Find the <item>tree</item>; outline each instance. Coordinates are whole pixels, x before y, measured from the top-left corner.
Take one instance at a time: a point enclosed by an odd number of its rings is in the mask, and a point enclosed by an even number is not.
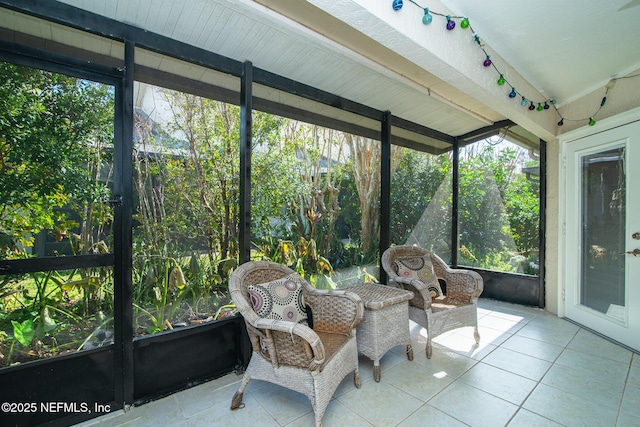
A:
[[[210,261],[237,256],[238,193],[239,189],[239,107],[180,92],[163,90],[162,94],[172,113],[159,136],[154,136],[149,125],[139,124],[140,144],[142,155],[138,157],[138,171],[139,217],[148,242],[158,246],[167,245],[179,253],[201,247],[207,249]]]
[[[380,175],[381,153],[379,142],[351,134],[345,134],[345,140],[349,147],[351,155],[351,164],[353,168],[354,180],[357,189],[361,218],[360,230],[362,251],[366,254],[376,253],[379,241],[380,229],[379,215],[380,211]]]
[[[70,228],[79,225],[84,239],[83,251],[92,246],[90,229],[97,224],[106,224],[109,220],[109,213],[104,203],[109,195],[105,179],[100,172],[104,164],[110,164],[113,135],[113,89],[108,86],[59,74],[6,63],[0,63],[0,74],[4,83],[0,88],[0,230],[29,245],[35,235],[44,229],[55,230],[59,239],[65,236]],[[75,209],[80,217],[81,224],[74,224],[60,209],[66,206]]]
[[[254,222],[257,226],[257,237],[264,242],[263,246],[283,246],[273,241],[269,231],[275,231],[276,238],[298,242],[298,254],[304,265],[299,268],[313,272],[328,267],[322,256],[331,252],[339,240],[336,228],[341,209],[339,204],[345,159],[346,146],[340,142],[341,134],[336,131],[284,118],[277,137],[257,147],[254,157],[254,168],[252,172],[255,198],[252,208]],[[295,258],[287,257],[288,262],[294,262]],[[273,249],[266,252],[277,252]]]
[[[437,156],[404,148],[398,150],[397,167],[393,168],[391,187],[391,241],[396,244],[406,244],[412,234],[419,233],[422,237],[417,243],[428,249],[435,250],[442,256],[446,257],[445,250],[450,250],[449,239],[451,227],[451,201],[450,192],[451,162],[446,154]],[[444,184],[443,190],[448,190],[448,196],[442,201],[437,199],[438,192]],[[443,236],[447,236],[443,244],[435,245],[436,241],[443,240]]]
[[[505,203],[514,240],[518,251],[526,256],[539,249],[539,223],[540,219],[539,202],[539,181],[535,180],[529,180],[522,174],[513,180],[506,192]]]
[[[526,151],[512,144],[502,144],[478,143],[466,149],[461,155],[460,170],[460,204],[459,217],[460,249],[466,263],[487,268],[500,269],[510,269],[509,262],[514,256],[523,254],[527,255],[538,247],[539,199],[537,191],[538,184],[527,180],[519,170],[525,163],[523,159]]]

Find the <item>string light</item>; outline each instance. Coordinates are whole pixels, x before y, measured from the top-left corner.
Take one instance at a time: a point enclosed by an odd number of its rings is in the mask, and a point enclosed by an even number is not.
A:
[[[424,11],[422,19],[423,25],[429,25],[433,19],[433,15],[439,16],[446,19],[446,29],[451,32],[456,26],[456,19],[460,19],[460,28],[465,29],[469,28],[476,43],[483,52],[485,56],[483,63],[484,68],[493,67],[495,71],[500,75],[496,81],[497,85],[502,86],[506,84],[512,88],[507,97],[515,98],[519,95],[521,98],[520,106],[527,107],[529,111],[544,111],[553,108],[560,118],[556,125],[563,126],[565,120],[572,121],[585,121],[586,119],[568,119],[562,116],[556,105],[556,100],[551,98],[541,101],[534,101],[517,91],[515,87],[511,85],[504,75],[496,66],[491,59],[482,42],[479,36],[473,29],[470,24],[469,18],[461,16],[452,16],[447,14],[439,13],[423,7],[413,0],[408,1]],[[608,92],[619,78],[615,78],[610,80],[606,87],[606,91],[596,112],[588,118],[588,126],[594,126],[596,122],[593,117],[597,115],[606,102]],[[403,5],[403,0],[393,0],[392,7],[394,11],[398,11],[402,9]],[[624,77],[621,78],[628,78],[640,76],[640,74]]]
[[[446,16],[447,21],[446,28],[446,29],[450,31],[454,29],[455,27],[455,21],[452,20],[450,16]]]
[[[424,25],[428,25],[432,22],[433,16],[429,13],[429,9],[425,7],[424,11],[424,15],[422,21]]]

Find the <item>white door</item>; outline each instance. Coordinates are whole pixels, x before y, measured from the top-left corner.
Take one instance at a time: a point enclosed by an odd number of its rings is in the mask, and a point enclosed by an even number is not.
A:
[[[635,122],[627,125],[570,142],[566,146],[566,179],[565,258],[567,262],[565,281],[565,316],[640,352],[640,122]]]

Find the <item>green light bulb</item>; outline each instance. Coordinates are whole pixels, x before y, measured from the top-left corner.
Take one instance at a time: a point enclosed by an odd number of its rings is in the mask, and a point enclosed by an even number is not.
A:
[[[506,81],[504,77],[502,76],[504,75],[500,75],[499,79],[497,80],[497,84],[500,85],[504,85],[504,84]]]
[[[468,18],[464,18],[461,22],[460,24],[461,28],[468,28],[469,26],[469,20]]]
[[[589,126],[594,126],[596,123],[596,121],[592,118],[590,118],[589,121]]]

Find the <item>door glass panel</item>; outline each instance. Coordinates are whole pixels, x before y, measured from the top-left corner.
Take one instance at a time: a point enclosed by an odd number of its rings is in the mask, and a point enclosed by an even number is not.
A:
[[[587,155],[581,157],[582,206],[580,304],[619,320],[624,320],[625,294],[625,259],[623,254],[625,245],[625,149],[620,147],[606,151]]]
[[[35,267],[31,273],[11,274],[7,269],[0,274],[0,368],[77,351],[88,350],[113,343],[113,268],[107,266],[95,268],[77,268],[66,270],[38,271],[40,260],[54,258],[80,264],[85,256],[113,253],[113,209],[107,204],[113,183],[114,164],[113,160],[115,87],[109,85],[57,73],[4,62],[0,62],[0,155],[0,261],[18,260]]]

